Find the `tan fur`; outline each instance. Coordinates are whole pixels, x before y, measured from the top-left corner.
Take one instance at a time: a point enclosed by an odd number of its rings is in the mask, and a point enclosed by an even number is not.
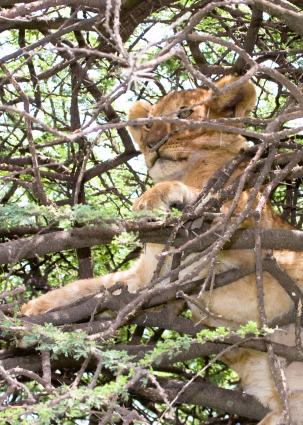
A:
[[[245,145],[245,139],[239,135],[211,131],[204,128],[190,128],[184,125],[169,123],[165,120],[156,121],[151,126],[131,127],[130,132],[143,153],[149,172],[156,184],[135,201],[134,208],[139,209],[169,208],[173,204],[185,204],[193,201],[214,171],[233,158]],[[129,113],[129,119],[152,117],[164,117],[173,118],[185,107],[192,109],[189,119],[198,120],[220,117],[245,117],[254,106],[256,96],[253,84],[248,82],[216,96],[207,90],[201,89],[170,93],[153,105],[141,101],[134,104]],[[130,291],[134,292],[148,284],[151,279],[157,263],[156,257],[162,250],[162,245],[148,244],[136,264],[130,270],[97,278],[73,282],[65,287],[51,292],[36,299],[23,306],[21,312],[27,315],[35,315],[59,306],[65,305],[75,300],[121,281],[126,283]],[[224,361],[236,370],[241,378],[243,386],[246,392],[255,396],[266,406],[272,410],[259,425],[277,425],[282,417],[282,406],[272,378],[267,355],[253,350],[243,349],[236,349],[224,356]],[[207,305],[213,314],[203,320],[205,324],[216,325],[215,316],[220,316],[222,320],[236,327],[250,320],[259,321],[258,315],[255,276],[249,275],[227,286],[203,293],[198,300],[202,305]],[[289,402],[293,421],[295,425],[303,424],[303,363],[294,362],[286,366],[286,376],[289,389]],[[290,298],[275,279],[265,272],[264,277],[264,293],[266,313],[269,321],[287,312],[293,306]],[[302,268],[303,253],[284,251],[274,251],[275,256],[280,264],[302,289],[303,285]],[[237,267],[254,264],[254,253],[249,250],[238,252],[230,251],[221,252],[217,272]],[[267,228],[290,227],[272,214],[270,207],[266,206],[262,225]],[[286,340],[288,345],[295,345],[293,328],[287,328],[283,334],[276,333],[273,337],[274,341],[282,342]],[[225,89],[227,84],[236,82],[238,78],[230,76],[218,81],[218,87]],[[197,307],[192,306],[193,314],[197,319],[202,314]],[[162,270],[164,274],[171,269],[168,261]],[[247,195],[243,194],[240,204],[240,209]],[[203,270],[200,275],[204,277],[208,270]],[[152,147],[160,146],[156,152]]]

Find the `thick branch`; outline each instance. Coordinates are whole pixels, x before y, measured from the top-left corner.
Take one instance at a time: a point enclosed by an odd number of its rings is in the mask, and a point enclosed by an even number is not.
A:
[[[0,264],[16,263],[22,259],[45,255],[49,253],[72,249],[97,246],[97,245],[110,243],[114,237],[126,231],[139,232],[140,238],[142,242],[165,243],[171,231],[169,228],[163,228],[163,222],[153,223],[142,223],[142,221],[127,222],[125,221],[112,221],[110,222],[104,222],[94,226],[86,226],[82,228],[65,231],[59,231],[20,239],[0,244]],[[263,230],[261,235],[263,249],[287,249],[297,251],[303,250],[303,232],[295,230],[274,229],[270,230]],[[231,239],[225,246],[226,249],[243,249],[254,248],[254,229],[238,230]],[[192,245],[191,250],[201,251],[207,247],[217,239],[217,236],[209,236],[200,241],[196,244]],[[187,231],[180,231],[177,240],[177,246],[190,239],[190,235],[194,239],[197,234],[191,234]]]
[[[258,420],[263,418],[267,414],[267,409],[260,404],[255,398],[247,394],[242,393],[238,391],[222,389],[212,384],[201,378],[199,378],[192,383],[183,392],[182,390],[186,383],[186,381],[171,380],[166,378],[158,378],[158,381],[171,402],[180,393],[177,399],[177,404],[184,403],[199,405],[221,410],[228,413],[236,414],[240,416]],[[132,388],[133,393],[141,397],[158,402],[164,402],[158,390],[154,388],[145,388],[139,385]]]

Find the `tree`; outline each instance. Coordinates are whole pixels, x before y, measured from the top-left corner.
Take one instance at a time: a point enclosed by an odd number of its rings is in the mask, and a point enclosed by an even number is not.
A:
[[[67,308],[26,320],[17,315],[21,302],[78,277],[86,278],[126,267],[138,256],[140,241],[166,242],[167,250],[192,238],[192,250],[199,242],[199,252],[214,245],[218,239],[208,223],[204,234],[190,234],[182,229],[195,218],[187,213],[149,218],[133,215],[131,202],[151,184],[137,150],[127,131],[126,111],[131,102],[139,98],[152,102],[171,90],[211,85],[217,77],[233,73],[252,79],[258,88],[258,104],[253,117],[245,120],[245,128],[234,127],[232,122],[204,123],[242,133],[251,143],[251,148],[240,154],[234,166],[247,162],[245,185],[251,187],[259,175],[277,212],[298,229],[302,229],[302,113],[303,21],[301,0],[235,0],[145,0],[27,1],[0,0],[1,57],[0,104],[1,145],[0,168],[1,223],[0,236],[2,343],[0,355],[1,399],[0,423],[76,424],[152,424],[255,424],[267,411],[260,403],[237,388],[237,376],[219,361],[221,351],[234,344],[267,351],[266,338],[252,322],[234,334],[225,328],[209,329],[192,325],[184,300],[182,313],[174,314],[176,299],[188,300],[201,284],[198,280],[174,284],[174,273],[167,288],[152,287],[134,296],[121,287],[84,300]],[[261,232],[262,248],[302,250],[302,232],[280,230]],[[221,240],[238,249],[256,247],[256,230],[234,229],[233,234],[221,233]],[[236,185],[222,191],[226,181],[219,170],[207,189],[219,193],[216,202],[232,197],[237,189]],[[299,339],[297,348],[272,345],[273,352],[290,360],[303,360]],[[264,261],[263,268],[276,276],[288,291],[294,291],[293,284],[271,261]],[[227,285],[251,270],[233,270],[216,276],[214,284]],[[301,294],[295,293],[293,312],[279,323],[291,321],[296,313],[300,323]],[[216,203],[210,199],[207,218],[216,216]]]

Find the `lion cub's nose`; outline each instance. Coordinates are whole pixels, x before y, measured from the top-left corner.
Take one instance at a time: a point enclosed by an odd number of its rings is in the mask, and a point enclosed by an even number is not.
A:
[[[166,124],[162,122],[154,122],[150,130],[147,134],[144,141],[145,145],[147,146],[152,150],[157,150],[167,139],[168,133],[168,129]],[[162,140],[164,142],[161,144]]]

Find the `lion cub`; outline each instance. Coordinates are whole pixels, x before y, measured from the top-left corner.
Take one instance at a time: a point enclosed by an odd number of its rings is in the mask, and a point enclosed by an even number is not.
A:
[[[154,105],[140,101],[135,103],[129,112],[129,119],[156,117],[150,124],[128,128],[144,156],[150,175],[156,184],[134,202],[134,209],[168,209],[173,205],[184,205],[193,202],[211,175],[220,167],[235,156],[245,145],[245,140],[242,136],[208,129],[202,126],[191,126],[184,122],[178,122],[177,118],[199,121],[209,119],[247,116],[255,106],[256,96],[254,85],[250,82],[237,85],[237,77],[229,76],[217,81],[217,86],[222,92],[218,94],[201,88],[170,93],[162,98]],[[162,245],[148,244],[136,263],[129,270],[91,279],[75,281],[62,288],[54,290],[22,306],[21,312],[25,315],[36,315],[70,303],[82,297],[96,293],[103,287],[108,287],[117,282],[125,282],[131,292],[136,292],[150,282],[157,264],[157,255],[162,251]],[[246,392],[255,396],[272,411],[260,423],[260,425],[278,425],[282,418],[282,405],[275,387],[266,353],[245,349],[237,349],[224,356],[223,360],[237,371]],[[250,320],[258,321],[258,305],[255,278],[252,274],[224,287],[213,289],[211,296],[205,291],[198,300],[202,304],[206,302],[214,316],[218,316],[235,326],[245,323]],[[293,425],[302,425],[303,411],[303,363],[294,362],[286,366],[285,372],[289,393],[289,404]],[[287,312],[292,307],[292,301],[276,280],[265,272],[264,277],[264,298],[267,317],[271,320]],[[275,251],[275,256],[279,263],[299,285],[303,288],[303,253],[284,251]],[[254,264],[254,253],[249,250],[237,252],[231,250],[222,252],[217,272],[248,265]],[[275,333],[274,340],[289,345],[295,345],[294,328],[291,324],[285,331]],[[265,207],[263,225],[267,227],[282,227],[281,220],[273,215],[269,206]],[[211,317],[204,318],[204,322],[211,326],[215,325]],[[168,260],[162,269],[165,274],[171,269]],[[195,317],[199,316],[199,310],[193,307]],[[201,270],[201,276],[205,276],[208,270]]]

